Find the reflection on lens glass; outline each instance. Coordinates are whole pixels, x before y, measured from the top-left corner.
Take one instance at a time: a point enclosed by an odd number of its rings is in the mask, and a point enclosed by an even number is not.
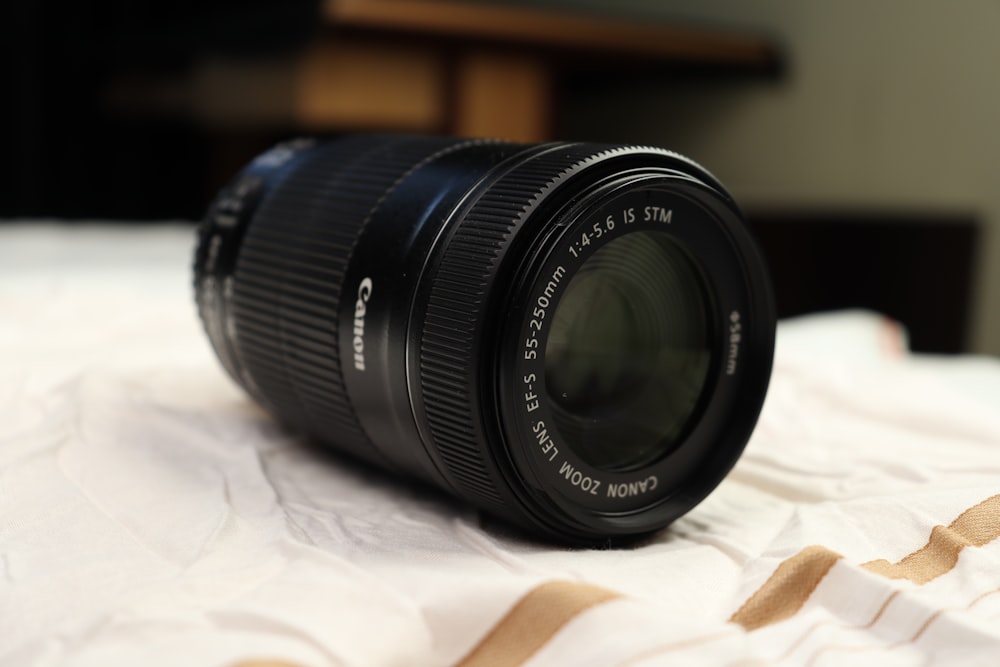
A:
[[[695,410],[706,383],[710,364],[713,333],[710,298],[700,271],[686,250],[668,233],[644,231],[627,234],[609,242],[584,262],[569,284],[556,309],[545,352],[546,388],[557,426],[568,446],[585,462],[604,470],[625,470],[650,464],[673,448]]]

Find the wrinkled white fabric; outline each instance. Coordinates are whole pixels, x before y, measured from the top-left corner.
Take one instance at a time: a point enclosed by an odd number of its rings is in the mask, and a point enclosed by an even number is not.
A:
[[[624,595],[576,615],[523,664],[531,665],[778,664],[994,664],[1000,646],[1000,543],[964,548],[952,570],[926,584],[880,576],[859,566],[874,559],[896,561],[926,545],[932,529],[1000,491],[1000,362],[986,358],[932,359],[909,356],[900,330],[876,315],[853,313],[807,318],[782,324],[772,384],[758,429],[732,475],[696,510],[646,542],[623,550],[579,550],[542,545],[444,495],[325,454],[278,427],[225,376],[199,326],[189,284],[193,229],[179,226],[142,227],[0,225],[0,665],[233,665],[242,660],[272,658],[306,666],[451,665],[464,658],[524,594],[546,580],[569,580],[599,585]],[[786,558],[813,544],[842,555],[797,614],[752,632],[728,620]],[[898,596],[869,624],[889,595]]]

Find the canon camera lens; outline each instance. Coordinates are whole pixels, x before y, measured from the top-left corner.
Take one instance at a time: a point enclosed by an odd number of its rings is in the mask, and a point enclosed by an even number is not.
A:
[[[274,415],[323,443],[386,468],[415,476],[537,533],[565,541],[590,542],[645,533],[667,525],[705,497],[733,466],[752,432],[767,388],[773,355],[775,315],[766,269],[731,198],[708,172],[682,156],[658,148],[571,143],[524,145],[493,141],[399,136],[351,136],[330,142],[300,140],[280,145],[253,160],[217,197],[204,219],[195,260],[196,299],[212,345],[229,374]]]

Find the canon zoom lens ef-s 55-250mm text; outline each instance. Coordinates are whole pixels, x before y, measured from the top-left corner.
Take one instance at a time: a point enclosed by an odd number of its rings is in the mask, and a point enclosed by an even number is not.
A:
[[[468,139],[392,136],[351,136],[328,142],[300,140],[280,145],[256,158],[216,197],[202,225],[194,264],[197,303],[213,347],[229,374],[272,414],[324,444],[375,464],[428,481],[463,499],[551,539],[594,542],[652,532],[687,512],[717,486],[738,459],[758,418],[771,371],[776,317],[766,268],[731,197],[709,172],[678,154],[651,147],[578,143],[518,144]]]

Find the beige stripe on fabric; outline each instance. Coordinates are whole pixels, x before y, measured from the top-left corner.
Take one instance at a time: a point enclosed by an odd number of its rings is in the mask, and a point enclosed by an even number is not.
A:
[[[455,667],[517,667],[525,662],[576,616],[595,605],[620,597],[619,593],[591,585],[563,581],[545,583],[528,592]],[[935,526],[926,545],[894,564],[882,559],[863,563],[862,568],[893,579],[904,578],[923,585],[955,568],[961,550],[969,546],[980,547],[1000,537],[1000,495],[995,495],[968,509],[947,526]],[[771,576],[731,617],[730,621],[752,631],[794,616],[803,606],[833,566],[843,556],[825,547],[810,546],[782,562]],[[725,636],[724,634],[661,647],[637,657],[643,659]],[[295,667],[293,663],[262,660],[242,662],[233,667]],[[928,618],[913,638],[897,644],[903,645],[917,640],[948,609],[939,611]],[[898,590],[888,598],[865,627],[873,627],[898,594]],[[822,647],[810,660],[810,665],[823,653],[836,650],[852,651],[852,647]],[[998,593],[999,589],[980,594],[969,606],[990,595]]]
[[[1000,495],[995,495],[966,510],[948,526],[935,526],[926,545],[893,564],[883,558],[860,565],[866,570],[889,578],[909,580],[923,585],[955,568],[961,550],[969,546],[980,547],[1000,537]],[[749,630],[754,630],[791,617],[800,610],[840,555],[822,546],[811,546],[782,562],[774,573],[744,604],[729,620]]]
[[[764,585],[759,588],[729,620],[742,626],[749,631],[754,630],[790,617],[796,614],[802,607],[827,573],[841,556],[827,548],[820,546],[810,546],[782,562]]]
[[[948,526],[935,526],[926,545],[896,563],[891,563],[883,559],[868,562],[860,566],[867,570],[894,579],[907,579],[918,584],[925,584],[951,570],[956,564],[961,550],[969,546],[980,547],[1000,537],[1000,494],[989,498],[965,511]]]
[[[544,645],[565,625],[580,613],[598,604],[620,597],[620,593],[594,586],[571,582],[557,581],[542,584],[527,593],[494,627],[466,657],[457,663],[456,667],[511,667],[522,664]]]

